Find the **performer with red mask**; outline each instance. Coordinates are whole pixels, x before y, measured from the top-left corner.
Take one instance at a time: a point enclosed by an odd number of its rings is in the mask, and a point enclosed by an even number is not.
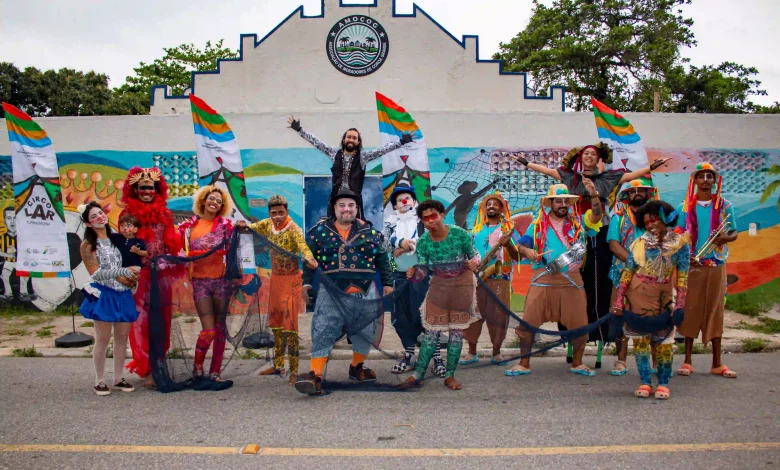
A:
[[[154,382],[150,374],[151,370],[149,352],[149,326],[151,279],[150,260],[157,256],[166,254],[177,255],[181,250],[181,238],[175,228],[173,216],[166,204],[168,196],[168,186],[160,169],[134,167],[129,170],[121,199],[126,207],[120,215],[131,214],[139,220],[140,226],[136,236],[145,242],[149,256],[144,259],[138,282],[138,288],[134,296],[139,316],[132,326],[130,333],[130,342],[133,358],[127,365],[128,370],[146,379],[145,386],[153,386]],[[161,302],[166,329],[166,343],[164,349],[166,355],[170,344],[171,308],[170,296],[172,283],[181,270],[159,263],[157,279],[160,295],[164,298]]]

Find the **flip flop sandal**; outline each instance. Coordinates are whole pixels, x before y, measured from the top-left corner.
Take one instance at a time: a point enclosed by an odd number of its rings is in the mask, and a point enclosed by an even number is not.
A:
[[[459,361],[459,365],[468,365],[478,363],[479,360],[478,355],[474,355],[471,359],[463,359]]]
[[[687,363],[685,363],[677,370],[677,374],[681,376],[690,376],[694,371],[694,369],[692,365]]]
[[[636,389],[634,393],[634,396],[638,398],[649,398],[650,394],[652,390],[651,386],[647,385],[642,385]]]
[[[616,376],[622,376],[626,374],[627,372],[627,366],[625,362],[621,361],[617,360],[619,361],[615,361],[613,368],[610,372],[611,375]],[[622,365],[622,368],[618,369],[618,365]]]
[[[592,370],[586,366],[582,365],[577,368],[570,368],[569,370],[570,372],[575,374],[580,375],[587,377],[591,377],[596,375],[596,372]]]
[[[737,373],[729,369],[726,365],[719,366],[721,367],[711,369],[712,374],[728,378],[737,378]]]
[[[506,366],[509,362],[508,360],[496,361],[494,356],[491,359],[491,364],[494,365]]]
[[[670,392],[668,388],[664,386],[659,386],[656,387],[656,388],[654,396],[655,399],[664,400],[669,399],[670,397]]]
[[[514,377],[525,375],[527,375],[531,373],[530,369],[526,370],[510,369],[505,371],[505,376]]]

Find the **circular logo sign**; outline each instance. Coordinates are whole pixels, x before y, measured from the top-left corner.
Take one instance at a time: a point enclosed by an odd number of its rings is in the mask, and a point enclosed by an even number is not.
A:
[[[331,28],[326,41],[326,47],[329,60],[335,68],[346,75],[355,76],[362,76],[370,74],[379,69],[386,60],[389,50],[389,44],[387,34],[383,26],[374,19],[363,15],[352,15],[342,19]]]

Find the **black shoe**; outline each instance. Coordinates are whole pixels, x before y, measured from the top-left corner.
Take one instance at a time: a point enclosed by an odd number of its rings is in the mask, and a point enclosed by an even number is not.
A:
[[[98,383],[95,387],[94,385],[94,390],[97,395],[102,396],[106,396],[111,394],[110,390],[107,385],[103,382]]]
[[[211,391],[220,391],[225,390],[233,386],[233,380],[225,380],[221,379],[218,375],[211,375],[209,380],[211,387],[210,386]]]
[[[349,372],[349,379],[359,382],[376,382],[376,375],[371,369],[363,367],[363,363],[362,362],[355,366],[350,365]]]
[[[127,382],[125,378],[122,378],[119,382],[114,385],[114,387],[122,391],[123,392],[133,392],[135,391],[135,387]]]
[[[312,396],[322,394],[322,378],[315,375],[313,371],[311,371],[305,374],[301,374],[295,384],[295,387],[298,392]]]

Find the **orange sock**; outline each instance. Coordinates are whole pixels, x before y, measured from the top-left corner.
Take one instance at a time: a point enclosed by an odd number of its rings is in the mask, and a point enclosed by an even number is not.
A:
[[[353,351],[352,366],[356,366],[359,364],[364,362],[367,357],[367,355],[361,354]]]
[[[322,376],[325,366],[327,362],[327,357],[323,357],[321,358],[312,358],[310,362],[310,366],[312,371],[314,372],[316,376]]]

